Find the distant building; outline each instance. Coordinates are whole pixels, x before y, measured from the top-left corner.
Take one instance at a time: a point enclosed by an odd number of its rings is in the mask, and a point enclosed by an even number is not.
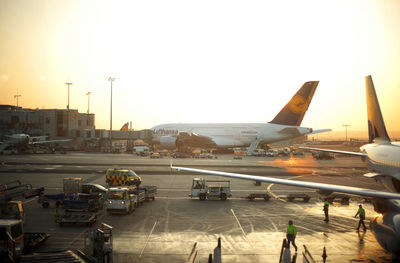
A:
[[[72,109],[68,111],[67,109],[30,109],[8,105],[0,105],[0,136],[21,133],[25,133],[34,136],[44,135],[48,136],[48,139],[71,138],[83,141],[83,140],[93,138],[95,137],[95,115],[93,114],[80,113],[76,110]]]
[[[112,131],[113,146],[110,150],[109,139],[109,131],[104,129],[95,130],[95,114],[79,113],[78,110],[70,109],[69,111],[66,109],[30,109],[9,105],[0,105],[0,141],[4,140],[5,135],[24,133],[33,136],[47,135],[49,140],[69,138],[73,140],[68,144],[70,149],[76,149],[96,151],[111,151],[117,145],[123,145],[127,149],[132,149],[134,140],[140,139],[151,143],[152,135],[151,130],[144,130],[138,131],[128,130]]]

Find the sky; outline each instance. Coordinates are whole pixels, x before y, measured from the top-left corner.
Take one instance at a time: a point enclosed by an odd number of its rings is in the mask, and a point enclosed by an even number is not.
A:
[[[68,97],[67,82],[73,83],[70,89],[70,108],[87,113],[88,98],[85,94],[90,91],[90,112],[96,114],[96,128],[110,129],[110,77],[114,77],[113,88],[113,129],[119,129],[125,122],[132,121],[134,129],[146,129],[159,124],[175,122],[260,123],[271,121],[305,81],[320,80],[319,85],[301,126],[317,129],[330,128],[336,131],[344,131],[343,123],[351,125],[347,131],[366,131],[366,114],[364,76],[372,75],[389,134],[400,130],[398,101],[400,88],[400,0],[276,1],[239,1],[233,0],[173,1],[27,0],[0,0],[0,104],[17,104],[15,95],[20,94],[18,105],[27,108],[66,108]]]

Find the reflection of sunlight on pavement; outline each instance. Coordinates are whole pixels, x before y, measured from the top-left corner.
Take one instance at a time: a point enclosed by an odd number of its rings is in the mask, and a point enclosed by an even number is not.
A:
[[[271,158],[271,160],[267,160],[259,161],[260,164],[269,165],[280,167],[296,166],[299,167],[307,167],[314,166],[312,167],[320,166],[320,163],[312,158],[312,156],[306,156],[301,158],[290,156],[292,157],[285,157],[281,158],[279,157],[275,158]]]
[[[319,162],[315,160],[310,156],[303,157],[303,158],[294,157],[290,156],[292,157],[276,158],[272,159],[269,161],[265,160],[257,162],[263,165],[265,165],[282,168],[291,173],[299,174],[303,174],[321,166]]]
[[[318,160],[314,159],[311,155],[306,155],[302,157],[282,157],[270,158],[258,161],[258,163],[262,165],[280,168],[285,169],[288,173],[302,174],[309,173],[332,174],[336,174],[340,173],[345,174],[363,174],[367,172],[367,168],[360,158],[354,157],[342,158],[342,157],[331,160]]]

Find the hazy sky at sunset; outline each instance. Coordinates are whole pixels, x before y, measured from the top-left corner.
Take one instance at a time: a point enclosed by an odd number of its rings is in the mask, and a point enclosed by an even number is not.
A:
[[[16,104],[15,93],[23,94],[19,99],[20,106],[35,108],[65,108],[67,104],[67,88],[64,82],[73,82],[70,93],[70,108],[87,112],[87,92],[91,90],[90,111],[96,114],[96,128],[109,128],[110,90],[109,76],[116,77],[113,87],[113,128],[120,128],[126,121],[132,121],[135,129],[149,128],[157,124],[173,122],[268,122],[275,116],[306,80],[321,80],[302,126],[343,130],[342,124],[351,124],[350,130],[366,130],[366,116],[364,76],[372,74],[389,133],[400,129],[399,117],[400,75],[400,0],[288,1],[206,1],[162,1],[0,0],[0,104]]]

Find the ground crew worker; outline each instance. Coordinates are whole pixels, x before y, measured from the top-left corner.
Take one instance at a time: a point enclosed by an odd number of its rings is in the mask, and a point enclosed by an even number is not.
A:
[[[359,219],[360,218],[358,226],[356,230],[359,231],[359,229],[362,223],[364,230],[365,231],[367,229],[364,223],[365,217],[365,210],[363,209],[361,204],[360,203],[359,208],[355,216],[356,218],[358,214],[359,215]]]
[[[329,222],[329,203],[327,199],[325,199],[324,204],[323,210],[325,215],[325,219],[324,220],[325,222]]]
[[[290,243],[291,241],[295,249],[295,251],[297,251],[297,247],[295,243],[296,233],[297,235],[297,230],[295,226],[293,225],[293,221],[291,220],[289,220],[287,230],[286,237],[287,235],[287,248],[290,248]]]

